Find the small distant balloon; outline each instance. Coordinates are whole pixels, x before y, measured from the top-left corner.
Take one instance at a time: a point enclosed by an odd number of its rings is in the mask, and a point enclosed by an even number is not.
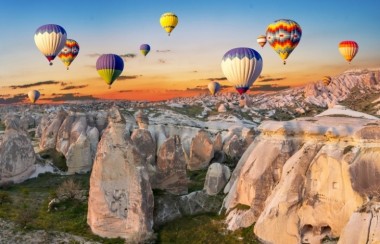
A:
[[[257,43],[262,47],[264,47],[267,41],[266,36],[267,35],[259,35],[257,38]]]
[[[177,15],[171,12],[167,12],[167,13],[162,14],[160,18],[160,23],[162,27],[168,34],[170,37],[170,34],[177,25],[178,23],[178,19]]]
[[[149,53],[151,48],[150,49],[150,45],[146,44],[142,44],[141,46],[140,44],[140,52],[145,56]]]
[[[123,59],[119,56],[115,54],[102,54],[98,59],[96,63],[96,68],[98,72],[98,73],[109,86],[110,89],[112,87],[111,86],[115,80],[119,77],[122,72],[124,68],[124,63]]]
[[[52,65],[52,62],[64,46],[67,38],[67,34],[64,28],[58,25],[54,24],[48,24],[39,27],[36,31],[34,35],[35,44],[39,50],[48,60],[50,65]]]
[[[221,87],[219,83],[217,82],[213,81],[208,84],[208,88],[212,96],[213,95],[214,95],[221,90]]]
[[[58,56],[67,68],[68,71],[69,67],[74,60],[77,56],[80,48],[78,43],[75,40],[71,39],[67,39],[65,45],[61,51]]]
[[[259,76],[261,73],[263,65],[263,60],[260,54],[255,50],[250,48],[242,47],[232,49],[225,53],[222,59],[221,66],[222,70],[228,81],[232,83],[237,91],[241,95],[246,92]]]
[[[339,50],[341,54],[345,59],[347,61],[350,63],[356,55],[359,49],[359,48],[358,44],[354,41],[350,40],[346,40],[339,43]]]
[[[328,86],[331,82],[331,77],[329,76],[324,76],[322,80],[323,84],[326,86]]]
[[[33,102],[33,104],[39,99],[40,95],[40,92],[37,90],[30,90],[28,93],[28,97],[32,104]]]
[[[302,34],[302,30],[299,24],[293,20],[285,19],[280,19],[272,23],[267,27],[266,36],[268,42],[272,47],[278,54],[283,61],[284,64],[286,64],[286,60],[288,57],[297,46],[300,41]]]

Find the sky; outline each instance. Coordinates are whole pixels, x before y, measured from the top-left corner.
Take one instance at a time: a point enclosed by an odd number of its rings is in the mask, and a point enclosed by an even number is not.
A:
[[[2,0],[0,4],[0,27],[1,31],[0,48],[0,103],[23,100],[30,89],[37,89],[42,93],[41,101],[53,98],[57,101],[75,98],[126,99],[158,100],[178,96],[191,96],[200,92],[198,88],[204,88],[212,80],[216,80],[226,87],[232,85],[224,77],[220,64],[224,53],[235,47],[249,47],[258,51],[263,59],[263,70],[253,90],[260,91],[277,90],[288,87],[301,85],[319,80],[326,75],[334,76],[348,69],[359,68],[380,68],[380,33],[378,25],[380,0],[321,0],[317,1],[307,0],[280,1],[232,0],[105,0],[55,1],[37,0]],[[80,52],[68,71],[58,57],[53,61],[54,65],[49,67],[48,61],[39,51],[34,42],[34,33],[38,27],[45,24],[59,24],[66,30],[68,38],[76,40],[80,46]],[[281,59],[268,44],[262,49],[256,42],[257,35],[265,34],[267,26],[274,21],[282,18],[295,20],[302,27],[302,37],[300,43],[287,60],[287,64],[283,65]],[[97,58],[103,53],[114,53],[122,56],[125,62],[124,71],[110,89],[97,73],[95,66]],[[359,45],[359,51],[352,63],[348,64],[338,52],[338,43],[344,40],[355,40]],[[174,12],[180,19],[170,38],[159,24],[160,15],[166,12]],[[147,42],[151,47],[150,53],[145,57],[139,52],[139,46]]]

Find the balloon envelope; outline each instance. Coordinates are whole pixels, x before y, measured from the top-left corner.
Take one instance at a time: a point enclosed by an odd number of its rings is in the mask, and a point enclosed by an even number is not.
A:
[[[219,91],[220,91],[221,87],[219,83],[214,81],[213,81],[208,84],[208,88],[211,94],[214,95]]]
[[[98,59],[96,63],[96,68],[99,74],[105,81],[109,86],[109,88],[116,79],[117,79],[122,72],[124,68],[124,64],[123,59],[119,56],[115,54],[102,54]]]
[[[67,34],[64,28],[58,25],[54,24],[48,24],[42,26],[37,29],[34,35],[35,44],[40,51],[48,60],[52,64],[51,62],[58,54],[64,46],[67,38]]]
[[[257,37],[257,43],[262,47],[264,47],[265,43],[266,45],[267,40],[265,35],[261,35]]]
[[[170,35],[170,34],[176,26],[178,23],[178,18],[174,13],[168,12],[163,14],[162,14],[160,18],[160,23],[163,29]]]
[[[331,77],[329,76],[324,76],[322,80],[323,84],[326,86],[328,86],[331,82]]]
[[[222,70],[228,81],[232,83],[240,95],[246,92],[249,88],[259,76],[261,73],[263,65],[263,61],[261,56],[258,52],[250,48],[240,47],[229,50],[222,58],[221,66]]]
[[[267,28],[266,37],[267,37],[267,41],[278,54],[284,62],[285,64],[288,57],[296,47],[300,41],[302,34],[302,30],[299,24],[293,20],[285,19],[280,19],[270,24]]]
[[[151,48],[150,49],[150,45],[146,44],[142,44],[141,46],[140,44],[140,52],[145,56],[149,53]]]
[[[34,103],[38,100],[40,96],[40,92],[36,90],[30,90],[28,93],[28,97],[31,102]]]
[[[67,39],[65,44],[58,56],[67,68],[67,69],[77,56],[80,48],[78,43],[74,40],[70,39]]]
[[[341,54],[346,60],[346,61],[351,62],[354,57],[355,57],[357,53],[359,48],[358,44],[354,41],[347,40],[339,43],[339,50]]]

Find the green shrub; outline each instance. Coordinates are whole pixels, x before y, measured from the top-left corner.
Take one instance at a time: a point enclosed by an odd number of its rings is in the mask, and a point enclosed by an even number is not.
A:
[[[4,191],[0,191],[0,205],[8,203],[12,203],[12,199],[9,193]]]

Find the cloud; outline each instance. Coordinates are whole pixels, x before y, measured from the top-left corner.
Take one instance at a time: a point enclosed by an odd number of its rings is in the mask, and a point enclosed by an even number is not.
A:
[[[33,83],[26,84],[22,85],[8,86],[13,89],[22,88],[27,88],[36,86],[49,85],[54,84],[58,84],[61,82],[55,81],[50,80],[48,81],[44,81]]]
[[[278,91],[290,88],[290,86],[280,86],[276,84],[272,85],[260,85],[262,86],[256,85],[251,87],[250,90],[253,91]]]
[[[123,93],[134,92],[134,90],[120,90],[119,93]]]
[[[162,64],[165,64],[166,62],[167,61],[163,59],[159,59],[158,62]]]
[[[207,78],[207,80],[213,81],[217,80],[218,81],[228,80],[227,79],[226,77],[221,77],[219,78]]]
[[[270,78],[264,78],[264,75],[263,77],[259,77],[259,78],[263,78],[262,80],[258,80],[258,82],[267,82],[278,81],[286,79],[284,78],[286,77],[272,78],[268,77]]]
[[[17,94],[12,97],[8,98],[0,98],[0,104],[10,104],[23,102],[27,97],[26,94]]]
[[[76,95],[80,93],[71,93],[67,94],[51,94],[56,96],[52,98],[41,99],[44,100],[50,100],[56,102],[60,102],[80,100],[96,100],[99,98],[94,97],[91,95],[86,95],[82,96],[78,95],[78,96]]]
[[[156,50],[156,52],[167,53],[172,51],[168,49],[167,49],[163,50]]]
[[[139,77],[140,76],[135,75],[128,76],[126,75],[122,75],[118,77],[118,80],[135,79]],[[143,75],[139,75],[141,76]]]
[[[93,53],[91,54],[87,54],[87,56],[92,57],[98,57],[102,55],[98,53]]]
[[[128,54],[124,54],[118,55],[124,59],[129,58],[135,58],[136,56],[136,54],[130,53],[126,53]]]
[[[61,89],[62,90],[68,90],[79,89],[87,87],[89,85],[80,85],[76,86],[67,86]]]

